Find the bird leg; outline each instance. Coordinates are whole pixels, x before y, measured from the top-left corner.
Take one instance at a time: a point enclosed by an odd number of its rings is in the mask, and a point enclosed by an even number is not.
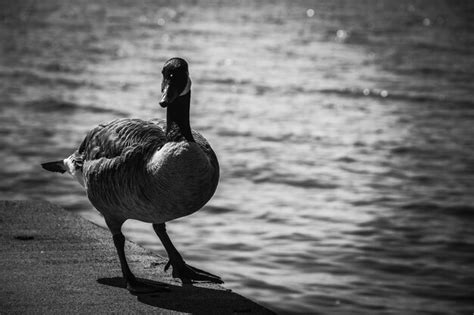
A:
[[[160,239],[166,250],[169,258],[169,261],[165,267],[165,272],[171,265],[173,268],[172,276],[175,278],[180,278],[183,283],[191,283],[192,280],[199,281],[203,281],[217,283],[223,283],[222,279],[218,276],[214,275],[210,273],[191,266],[185,263],[182,257],[172,243],[166,231],[165,223],[161,223],[159,224],[153,224],[153,228]]]
[[[161,287],[157,285],[153,285],[142,282],[137,279],[134,275],[130,269],[126,259],[124,247],[125,245],[125,238],[121,231],[121,226],[123,222],[118,223],[115,221],[110,220],[106,220],[106,222],[113,235],[113,239],[119,258],[123,275],[126,282],[126,286],[130,293],[135,294],[152,293],[162,291],[168,291],[166,287]]]
[[[125,280],[127,281],[127,288],[129,284],[131,284],[138,282],[137,281],[136,277],[134,275],[131,271],[126,260],[125,252],[124,247],[125,243],[125,239],[124,234],[121,233],[113,235],[114,244],[116,248],[119,258],[123,275]]]

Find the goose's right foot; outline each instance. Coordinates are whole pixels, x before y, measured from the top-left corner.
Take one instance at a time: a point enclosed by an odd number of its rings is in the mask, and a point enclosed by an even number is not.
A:
[[[138,280],[133,274],[128,265],[125,255],[124,247],[125,243],[125,238],[121,232],[120,233],[120,228],[123,222],[121,221],[117,224],[109,218],[109,220],[106,219],[107,224],[113,233],[113,238],[115,247],[116,247],[120,262],[123,276],[126,281],[126,287],[130,293],[135,295],[142,294],[147,294],[168,291],[170,290],[165,286],[160,286],[158,283],[146,282],[142,280]]]
[[[126,287],[129,292],[134,295],[147,294],[149,294],[161,292],[169,292],[170,290],[168,286],[166,285],[162,285],[155,283],[148,283],[144,281],[138,280],[136,278],[133,278],[126,280]]]

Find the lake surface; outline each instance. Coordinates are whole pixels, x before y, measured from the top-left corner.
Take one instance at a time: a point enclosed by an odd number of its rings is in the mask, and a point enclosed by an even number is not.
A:
[[[470,1],[169,1],[26,1],[0,2],[0,161],[0,198],[5,199],[47,199],[100,224],[101,220],[88,201],[80,186],[68,177],[43,171],[38,164],[70,155],[93,126],[119,117],[164,118],[166,113],[158,106],[161,66],[169,57],[180,56],[188,60],[193,84],[191,124],[209,139],[221,163],[221,182],[213,199],[199,213],[167,224],[171,237],[188,262],[223,277],[227,286],[281,313],[328,314],[472,314],[474,307],[474,7]],[[164,255],[163,248],[149,226],[129,221],[125,227],[129,238]]]

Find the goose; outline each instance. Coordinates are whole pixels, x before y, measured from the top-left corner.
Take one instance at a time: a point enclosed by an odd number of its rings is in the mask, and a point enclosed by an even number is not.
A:
[[[166,250],[169,260],[164,268],[166,272],[171,265],[173,278],[180,278],[183,283],[198,281],[224,283],[220,277],[187,264],[171,241],[166,230],[166,222],[194,213],[203,207],[213,195],[217,187],[219,176],[219,164],[216,156],[208,142],[202,135],[190,127],[189,118],[191,90],[191,81],[188,70],[188,64],[184,59],[175,57],[165,62],[162,71],[163,77],[161,87],[162,97],[159,103],[166,111],[166,121],[155,119],[148,120],[121,118],[98,126],[88,132],[78,149],[66,159],[41,164],[43,168],[51,172],[69,173],[84,187],[88,198],[92,204],[103,216],[107,226],[112,234],[127,288],[131,293],[143,293],[159,290],[135,277],[128,265],[124,248],[125,238],[121,231],[122,224],[129,218],[150,223]]]

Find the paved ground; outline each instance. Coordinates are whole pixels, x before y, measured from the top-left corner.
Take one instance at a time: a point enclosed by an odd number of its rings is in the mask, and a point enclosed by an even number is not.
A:
[[[150,295],[133,296],[125,289],[116,252],[109,232],[81,218],[47,202],[13,201],[0,201],[0,310],[0,314],[25,313],[55,313],[59,314],[82,313],[94,314],[113,313],[138,313],[171,314],[189,313],[198,314],[272,314],[269,310],[216,284],[182,285],[180,281],[172,279],[168,273],[163,272],[165,261],[161,258],[132,243],[127,242],[126,249],[131,268],[138,277],[169,284],[169,291]]]

